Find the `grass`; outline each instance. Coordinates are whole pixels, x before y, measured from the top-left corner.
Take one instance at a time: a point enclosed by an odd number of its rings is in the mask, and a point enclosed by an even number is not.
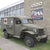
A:
[[[1,47],[0,49],[1,50]]]
[[[30,48],[24,45],[24,41],[22,39],[14,38],[13,38],[8,39],[16,43],[17,44],[21,45],[31,50],[50,50],[50,40],[47,41],[47,43],[38,43],[34,46],[36,47]],[[4,37],[3,33],[0,29],[0,36]]]

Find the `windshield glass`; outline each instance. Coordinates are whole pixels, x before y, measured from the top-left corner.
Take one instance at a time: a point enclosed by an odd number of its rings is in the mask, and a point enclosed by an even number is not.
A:
[[[23,19],[22,23],[23,22],[25,24],[33,24],[33,19]]]

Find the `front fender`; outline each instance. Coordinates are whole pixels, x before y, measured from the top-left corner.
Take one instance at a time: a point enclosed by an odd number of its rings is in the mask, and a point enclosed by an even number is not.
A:
[[[32,34],[36,34],[34,32],[30,31],[24,31],[24,32],[34,35]]]

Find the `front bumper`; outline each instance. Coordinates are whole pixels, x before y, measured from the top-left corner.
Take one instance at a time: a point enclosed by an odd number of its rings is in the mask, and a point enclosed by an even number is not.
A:
[[[37,41],[41,41],[39,40],[41,39],[47,38],[47,35],[44,35],[36,37]]]

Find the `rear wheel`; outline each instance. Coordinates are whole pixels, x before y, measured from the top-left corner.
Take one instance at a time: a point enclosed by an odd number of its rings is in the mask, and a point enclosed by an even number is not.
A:
[[[9,37],[9,33],[8,35],[7,31],[4,31],[4,36],[7,40]]]
[[[34,45],[34,41],[32,37],[28,36],[27,35],[24,39],[25,45],[29,47],[33,47]]]

